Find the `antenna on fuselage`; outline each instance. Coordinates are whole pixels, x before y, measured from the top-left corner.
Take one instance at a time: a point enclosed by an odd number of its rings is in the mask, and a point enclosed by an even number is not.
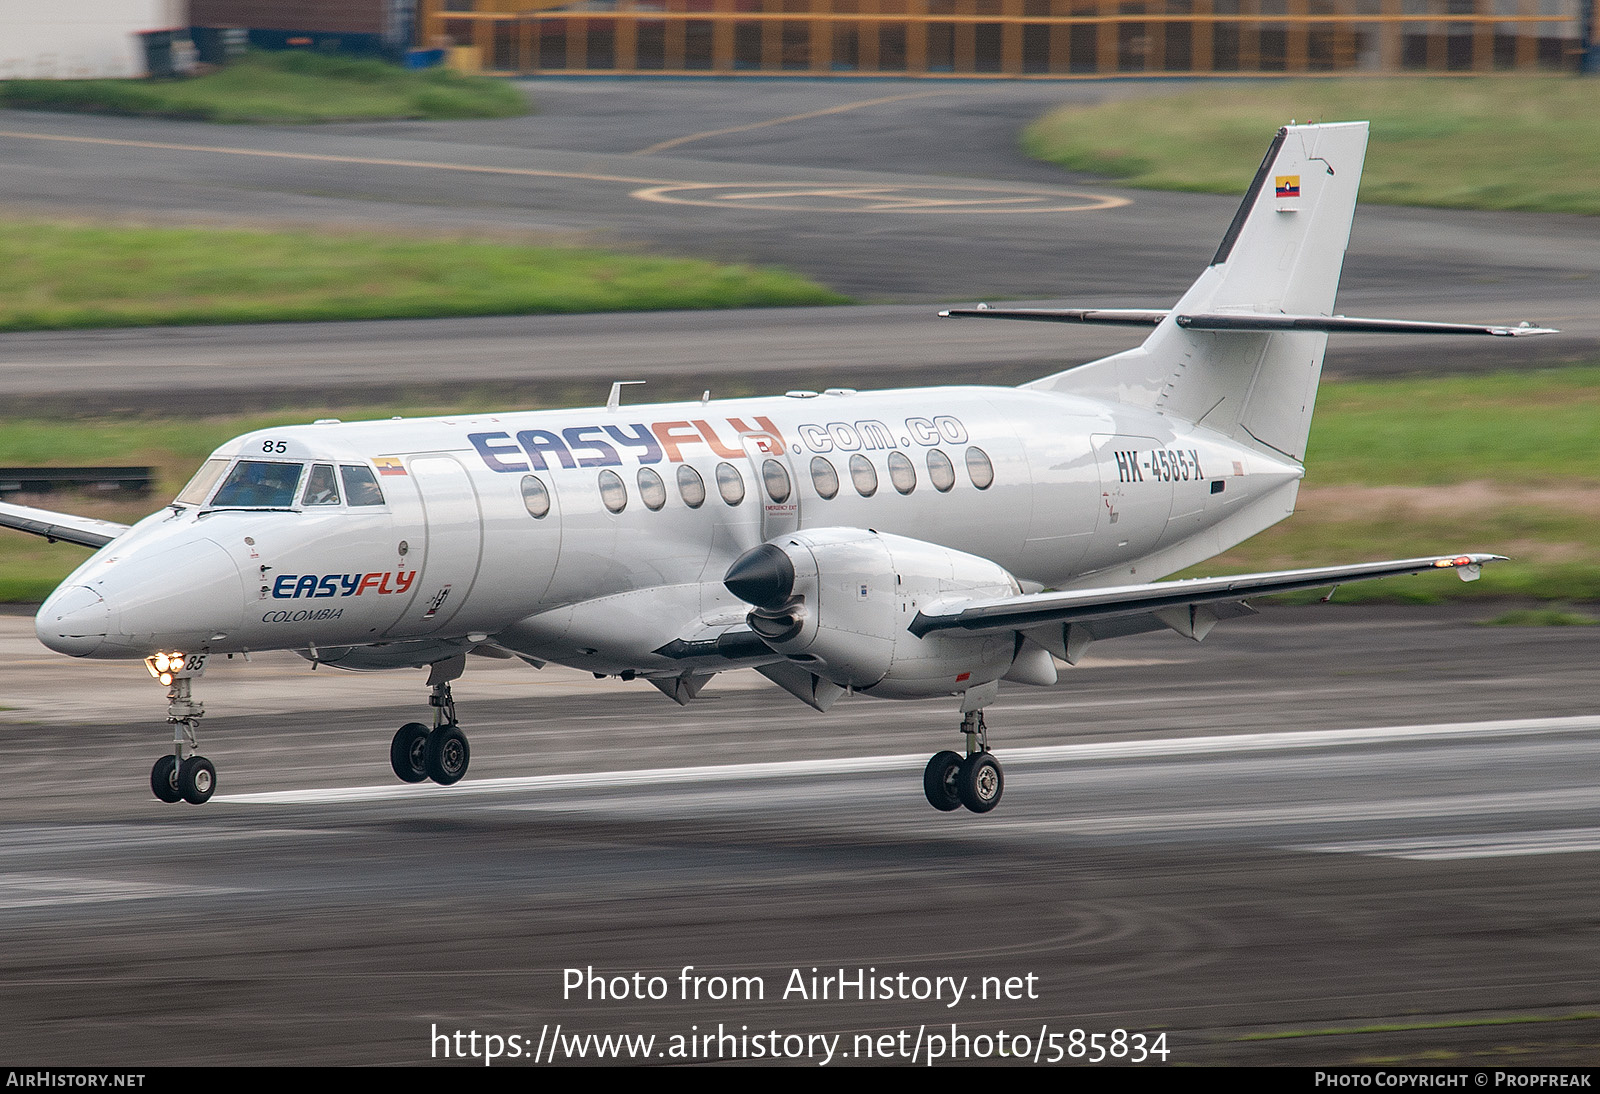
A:
[[[643,384],[647,381],[615,381],[612,385],[606,406],[609,411],[616,411],[619,407],[623,386]]]

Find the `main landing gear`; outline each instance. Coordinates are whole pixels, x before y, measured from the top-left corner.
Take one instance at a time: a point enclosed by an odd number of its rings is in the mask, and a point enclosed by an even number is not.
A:
[[[204,712],[203,704],[192,699],[192,680],[203,675],[206,654],[189,655],[161,653],[145,660],[152,676],[168,686],[168,721],[174,728],[172,752],[159,758],[151,769],[151,789],[156,798],[166,803],[185,801],[194,805],[203,804],[211,798],[216,788],[216,770],[211,761],[197,754],[197,725]]]
[[[966,713],[960,730],[966,737],[966,756],[947,750],[934,754],[925,769],[923,784],[927,800],[936,809],[947,813],[963,806],[974,813],[986,813],[997,805],[1003,793],[1003,775],[999,763],[989,751],[982,710]]]
[[[451,785],[466,775],[470,759],[469,740],[457,724],[450,682],[461,675],[465,666],[465,654],[457,657],[433,664],[428,683],[431,689],[429,701],[434,710],[432,727],[416,722],[404,724],[395,735],[390,746],[390,760],[393,771],[403,782],[418,783],[429,779],[441,785]]]

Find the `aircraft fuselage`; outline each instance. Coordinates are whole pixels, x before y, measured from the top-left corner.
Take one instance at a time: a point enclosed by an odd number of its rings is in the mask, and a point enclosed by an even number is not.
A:
[[[512,652],[605,673],[658,670],[674,663],[651,652],[687,632],[741,622],[748,607],[725,589],[722,576],[741,552],[785,532],[830,527],[867,528],[922,540],[991,560],[1031,588],[1068,588],[1154,580],[1214,554],[1291,512],[1301,465],[1158,413],[1076,397],[1005,388],[949,387],[534,412],[292,426],[251,432],[217,449],[222,482],[246,460],[297,479],[285,505],[261,508],[208,498],[155,513],[91,558],[60,587],[39,612],[39,636],[49,647],[82,657],[142,658],[158,650],[301,650],[346,667],[390,667],[383,654],[349,647],[410,648],[407,663],[426,663],[430,643],[481,636]],[[319,468],[370,467],[381,491],[381,504],[312,503],[312,478]]]

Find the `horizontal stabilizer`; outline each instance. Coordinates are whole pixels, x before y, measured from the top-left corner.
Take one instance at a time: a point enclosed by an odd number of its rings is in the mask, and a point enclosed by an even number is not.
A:
[[[1248,597],[1277,594],[1434,570],[1456,570],[1464,580],[1474,579],[1483,563],[1503,560],[1503,555],[1476,554],[1445,557],[1434,557],[1213,578],[1190,579],[1120,587],[1034,594],[1001,599],[971,600],[952,604],[949,609],[918,613],[908,629],[918,638],[939,630],[958,630],[970,633],[994,633],[1020,630],[1050,623],[1092,622],[1149,615],[1170,626],[1171,610],[1198,605],[1238,602]]]
[[[1330,316],[1242,313],[1177,314],[1175,325],[1192,331],[1251,332],[1310,331],[1348,333],[1483,335],[1507,337],[1559,333],[1557,329],[1534,326],[1526,322],[1515,325],[1483,325],[1407,320]],[[1006,319],[1051,322],[1068,322],[1155,327],[1170,313],[1164,310],[1114,309],[997,309],[980,306],[972,309],[949,309],[939,313],[941,317]]]
[[[998,309],[981,305],[968,309],[960,308],[941,311],[939,316],[949,318],[981,318],[1023,320],[1049,322],[1067,322],[1156,327],[1168,315],[1168,310],[1130,309]]]
[[[129,526],[112,522],[0,502],[0,526],[44,537],[53,542],[60,541],[98,549],[125,533]]]

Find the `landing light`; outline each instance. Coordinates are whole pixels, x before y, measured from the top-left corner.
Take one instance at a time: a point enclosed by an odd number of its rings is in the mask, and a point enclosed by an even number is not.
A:
[[[180,652],[169,653],[160,652],[145,659],[145,664],[151,676],[165,686],[171,686],[176,674],[183,672],[188,662],[186,656]]]

